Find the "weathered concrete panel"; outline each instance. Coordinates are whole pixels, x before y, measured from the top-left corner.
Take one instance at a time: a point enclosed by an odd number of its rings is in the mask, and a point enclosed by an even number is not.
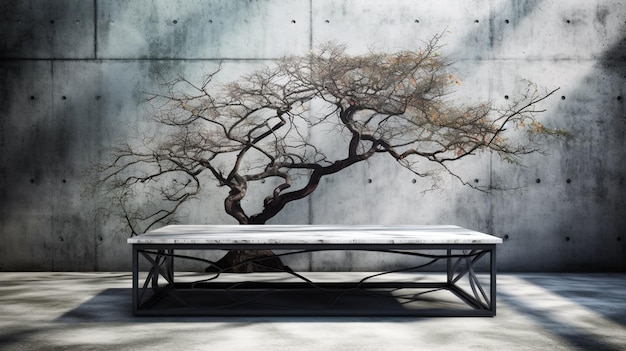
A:
[[[584,1],[532,0],[511,2],[506,0],[493,1],[475,0],[471,1],[451,0],[432,2],[394,1],[393,6],[383,2],[375,3],[355,0],[341,1],[313,1],[313,45],[332,40],[349,44],[352,52],[363,53],[371,49],[384,50],[412,49],[420,46],[423,41],[438,33],[443,33],[443,52],[457,59],[509,59],[513,58],[536,59],[597,59],[613,44],[623,39],[623,30],[626,19],[624,12],[612,10],[622,5],[620,1]]]
[[[450,0],[434,2],[405,0],[395,1],[391,4],[386,2],[350,0],[342,1],[323,0],[313,2],[313,41],[314,45],[328,41],[335,41],[347,44],[351,53],[363,53],[373,50],[392,51],[414,49],[422,46],[424,41],[429,39],[436,34],[444,34],[441,44],[445,44],[442,51],[456,58],[489,58],[489,26],[490,8],[488,0],[474,0],[470,1]]]
[[[53,246],[55,241],[52,237],[52,219],[49,209],[52,205],[53,197],[53,183],[49,176],[49,171],[52,166],[46,154],[47,150],[51,149],[53,136],[51,132],[53,125],[52,117],[49,113],[51,84],[51,62],[31,62],[5,61],[0,63],[0,104],[0,156],[0,230],[2,241],[0,248],[0,269],[31,269],[34,257],[42,257],[48,248]],[[37,82],[29,77],[41,77]]]
[[[623,228],[626,222],[622,212],[626,202],[624,186],[626,151],[624,137],[626,130],[624,107],[616,86],[623,85],[623,79],[624,65],[610,70],[599,67],[592,62],[567,61],[550,64],[546,62],[508,62],[495,65],[494,72],[522,71],[530,78],[544,83],[553,82],[563,83],[563,87],[548,105],[548,120],[571,133],[571,137],[560,143],[545,144],[547,155],[538,155],[526,158],[524,168],[516,169],[501,164],[493,165],[494,180],[519,189],[499,194],[493,199],[495,231],[507,235],[508,239],[503,246],[503,255],[511,259],[509,269],[520,270],[600,270],[615,266],[624,267],[626,262]],[[518,250],[519,246],[529,245],[529,250]],[[503,91],[500,86],[493,91]],[[579,75],[571,76],[577,70]]]
[[[509,165],[486,153],[453,166],[465,181],[477,187],[503,187],[511,190],[486,193],[471,189],[450,176],[442,175],[435,191],[430,180],[417,177],[387,158],[377,158],[326,178],[311,197],[289,205],[271,223],[376,223],[457,224],[506,238],[498,253],[500,270],[622,270],[626,268],[625,207],[626,112],[624,106],[626,79],[626,8],[620,0],[569,1],[545,0],[508,1],[504,0],[384,1],[335,0],[203,1],[129,1],[123,0],[4,1],[0,5],[0,80],[0,249],[0,270],[128,270],[131,263],[123,223],[102,209],[111,204],[84,191],[96,176],[88,167],[106,158],[105,148],[119,141],[138,142],[145,131],[153,131],[143,93],[159,91],[160,83],[179,74],[198,82],[223,59],[223,68],[216,81],[229,81],[284,54],[301,54],[328,39],[347,44],[352,51],[415,49],[436,33],[443,33],[441,51],[456,60],[453,73],[461,80],[452,101],[459,104],[489,101],[503,105],[521,95],[528,79],[547,89],[560,87],[559,91],[539,107],[548,111],[539,118],[548,125],[571,131],[572,137],[562,142],[546,142],[542,147],[548,153],[524,158],[522,166]],[[223,211],[224,190],[208,182],[201,197],[183,207],[181,221],[187,223],[236,223]],[[288,262],[292,267],[327,268],[329,264],[365,266],[370,260],[387,262],[383,256],[329,255]],[[328,150],[341,150],[328,132],[312,131],[311,138],[327,144]],[[243,204],[248,208],[259,207],[261,195],[255,195]]]
[[[98,199],[87,192],[88,186],[96,180],[95,175],[91,169],[101,158],[105,141],[113,134],[122,130],[122,118],[127,121],[134,115],[121,112],[118,107],[120,103],[104,92],[113,89],[121,93],[125,92],[124,87],[132,76],[120,77],[115,85],[103,85],[105,73],[101,64],[88,61],[54,61],[53,68],[52,113],[55,119],[55,144],[50,155],[54,163],[51,173],[55,183],[54,192],[54,202],[52,210],[54,233],[60,242],[53,255],[60,257],[85,257],[86,269],[98,270],[100,264],[97,249],[104,240],[102,221],[98,220],[97,211]]]
[[[309,0],[272,0],[268,1],[220,0],[203,1],[199,0],[164,0],[154,1],[150,0],[132,1],[117,0],[98,3],[98,58],[205,58],[210,59],[233,58],[274,58],[289,54],[301,54],[308,51],[310,38]]]
[[[545,59],[598,59],[613,45],[623,39],[626,17],[626,13],[620,9],[624,7],[623,1],[615,0],[574,1],[542,0],[514,1],[498,0],[494,3],[492,23],[493,29],[492,39],[494,50],[493,57],[502,59],[521,58],[526,60]]]
[[[2,40],[0,44],[0,58],[94,58],[95,42],[94,1],[74,0],[53,1],[43,0],[10,0],[0,2],[0,33],[2,33]]]

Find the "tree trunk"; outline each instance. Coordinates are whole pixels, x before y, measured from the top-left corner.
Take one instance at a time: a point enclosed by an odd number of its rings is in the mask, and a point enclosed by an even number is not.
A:
[[[268,272],[279,272],[292,271],[289,267],[284,265],[279,257],[278,257],[270,250],[231,250],[214,264],[205,269],[206,272],[237,273]],[[246,194],[247,186],[245,179],[236,174],[233,177],[234,181],[231,185],[231,190],[224,202],[226,212],[237,220],[240,225],[264,225],[267,220],[277,213],[277,210],[270,215],[267,215],[267,207],[263,212],[256,216],[248,217],[241,206],[240,202]]]

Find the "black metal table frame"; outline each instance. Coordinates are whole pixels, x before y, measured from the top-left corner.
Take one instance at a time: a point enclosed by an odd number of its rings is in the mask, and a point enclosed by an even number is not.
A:
[[[132,284],[133,314],[137,316],[159,316],[182,315],[215,316],[370,316],[378,315],[393,316],[496,316],[496,244],[314,244],[310,243],[294,244],[188,244],[170,243],[166,244],[144,243],[132,245],[133,280]],[[233,283],[202,282],[198,283],[176,283],[174,273],[174,259],[178,257],[194,259],[193,257],[176,255],[174,250],[299,250],[303,252],[330,251],[353,251],[357,250],[398,253],[405,253],[409,250],[414,251],[426,251],[441,250],[444,255],[414,254],[423,257],[434,257],[433,261],[444,259],[446,263],[446,282],[360,282],[358,288],[362,290],[391,288],[400,289],[417,288],[450,291],[471,309],[417,309],[397,311],[370,311],[366,310],[336,312],[331,309],[315,310],[241,310],[192,308],[184,310],[150,309],[164,294],[198,288],[207,289],[228,289]],[[280,283],[276,281],[246,286],[240,288],[269,289],[301,289],[312,288],[310,282]],[[485,289],[477,276],[475,265],[488,255],[489,288]],[[315,283],[315,288],[334,289],[354,289],[354,282],[348,283]],[[146,278],[141,287],[139,279],[139,257],[145,257],[150,267]],[[469,280],[470,292],[457,284],[464,276]],[[160,286],[158,277],[164,277],[167,286]],[[150,298],[145,297],[148,291],[152,292]],[[454,254],[460,250],[461,254]]]

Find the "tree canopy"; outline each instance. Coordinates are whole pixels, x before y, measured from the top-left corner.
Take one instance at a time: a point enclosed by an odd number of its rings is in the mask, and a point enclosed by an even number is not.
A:
[[[241,224],[262,224],[277,214],[289,203],[310,195],[324,177],[376,156],[391,157],[401,166],[421,177],[431,176],[432,167],[423,167],[426,163],[460,178],[449,168],[449,164],[482,151],[491,151],[508,160],[537,151],[532,136],[558,133],[545,127],[536,119],[541,110],[536,106],[555,91],[541,91],[531,84],[525,94],[502,109],[485,102],[469,106],[456,104],[450,97],[458,81],[448,60],[438,54],[440,37],[436,36],[419,50],[349,56],[344,45],[328,43],[304,56],[289,56],[227,84],[216,84],[213,79],[222,69],[213,72],[198,86],[184,76],[168,83],[163,93],[151,95],[149,100],[155,108],[154,115],[159,125],[159,135],[140,145],[125,144],[115,147],[111,162],[100,167],[103,181],[115,196],[134,235],[160,222],[168,222],[183,203],[196,196],[208,180],[229,190],[224,202],[224,210]],[[258,213],[247,213],[241,205],[251,186],[266,182],[272,185]],[[161,207],[148,213],[139,213],[129,205],[129,200],[139,192],[151,191]],[[310,134],[314,130],[333,130],[332,152],[315,142]],[[523,130],[527,137],[523,143],[519,138],[506,138],[506,129]]]

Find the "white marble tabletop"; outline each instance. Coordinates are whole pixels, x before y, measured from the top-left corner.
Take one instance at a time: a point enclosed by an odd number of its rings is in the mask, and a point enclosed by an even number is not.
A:
[[[128,244],[497,244],[502,243],[502,239],[483,233],[452,225],[170,225],[127,239]]]

